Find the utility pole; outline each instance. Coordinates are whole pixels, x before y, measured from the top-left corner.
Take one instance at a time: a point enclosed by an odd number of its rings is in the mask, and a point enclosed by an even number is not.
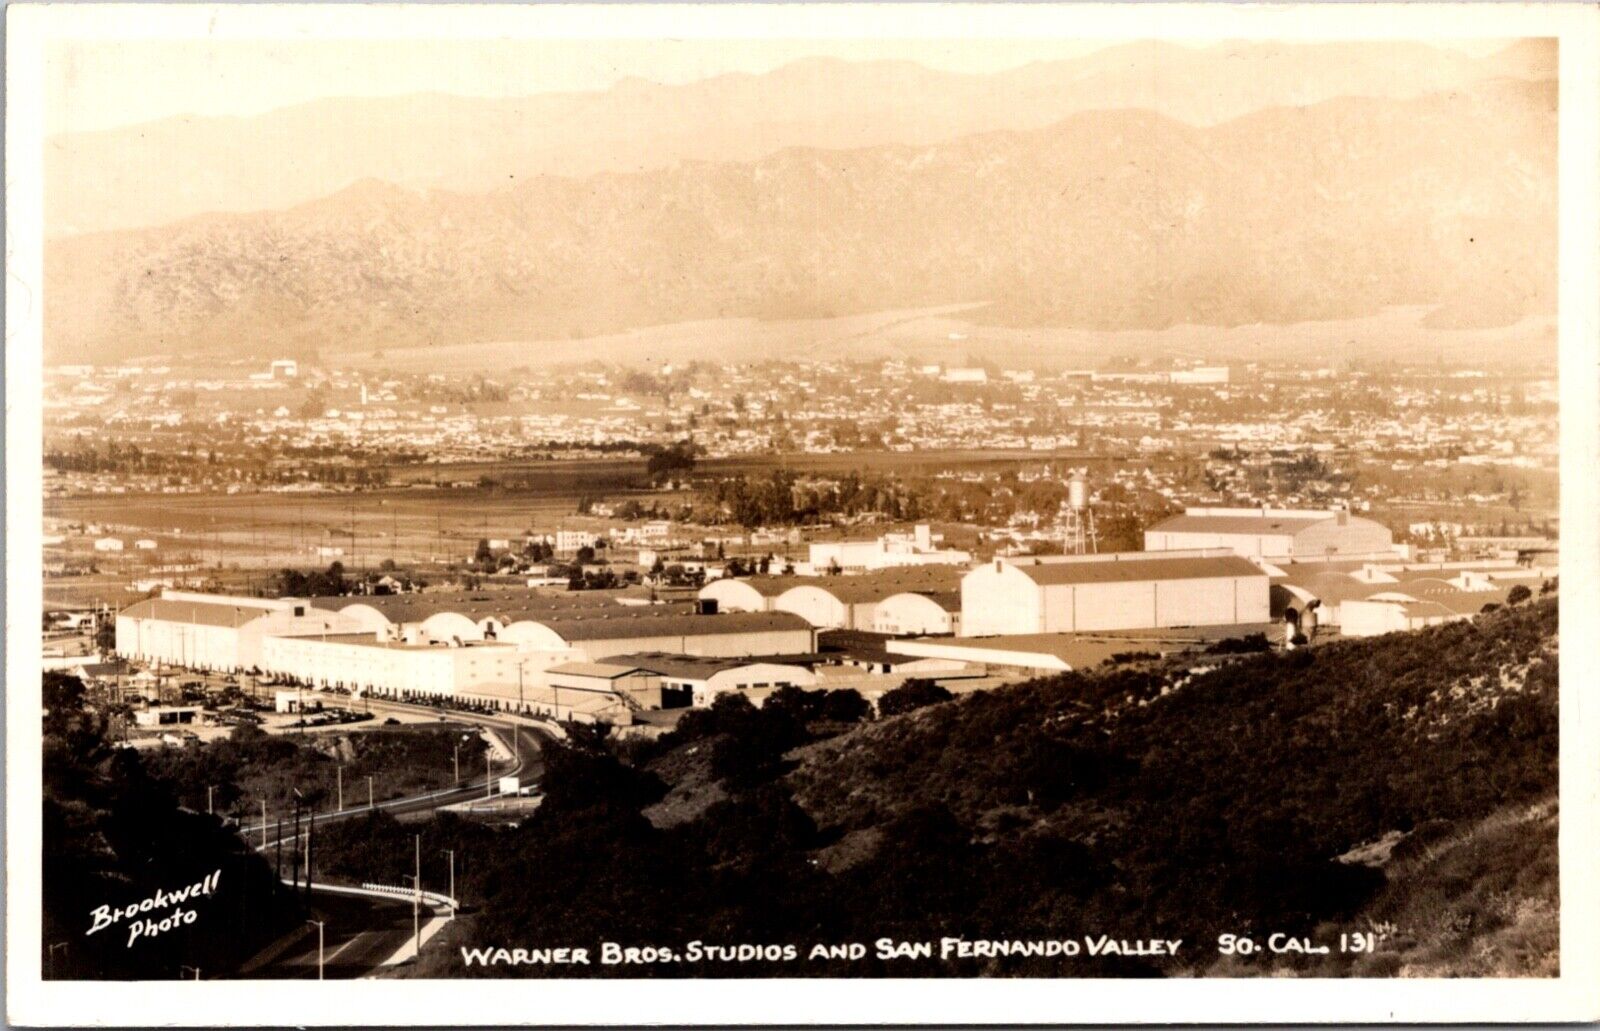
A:
[[[318,952],[318,977],[319,981],[324,979],[324,930],[325,922],[321,920],[307,920],[308,924],[315,924],[318,929],[318,939],[319,943]]]
[[[492,779],[491,760],[491,753],[487,748],[485,752],[486,770],[486,800],[491,798]]]
[[[454,746],[454,759],[455,781],[456,786],[460,787],[460,772],[459,759],[460,741],[458,740]]]
[[[208,815],[214,815],[214,786],[208,785],[207,790],[207,809]]]
[[[455,851],[446,848],[443,852],[448,856],[449,864],[449,894],[451,901],[451,915],[453,920],[456,910],[455,872],[454,869]]]
[[[415,836],[415,850],[414,905],[413,909],[414,923],[414,936],[417,958],[420,963],[420,911],[421,895],[420,872],[420,833]]]
[[[291,850],[292,871],[293,887],[298,891],[299,883],[300,843],[300,806],[301,796],[299,791],[295,788],[294,793],[295,801],[294,822],[293,826],[294,834],[294,844]]]
[[[374,808],[373,799],[373,778],[370,774],[367,778],[369,801],[369,809]]]
[[[313,855],[314,821],[315,817],[314,812],[308,812],[308,822],[305,846],[305,895],[309,899],[312,888],[312,861]]]
[[[261,801],[262,823],[261,822],[262,843],[263,851],[267,845],[267,826],[268,818],[266,801],[263,797]]]
[[[337,811],[341,811],[344,809],[342,791],[342,764],[336,765],[336,772],[338,797]]]

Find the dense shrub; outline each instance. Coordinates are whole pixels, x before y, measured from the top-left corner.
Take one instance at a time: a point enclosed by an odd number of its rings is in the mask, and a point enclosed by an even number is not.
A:
[[[878,699],[878,711],[881,716],[888,717],[898,715],[941,702],[950,700],[953,696],[948,690],[932,681],[920,679],[910,679],[898,687],[885,693]]]

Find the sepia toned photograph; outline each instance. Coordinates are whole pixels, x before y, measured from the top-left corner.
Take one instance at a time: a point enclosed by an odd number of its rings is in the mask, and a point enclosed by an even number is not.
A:
[[[1563,691],[1592,690],[1592,622],[1562,610],[1563,585],[1593,618],[1593,464],[1594,453],[1592,275],[1569,312],[1563,233],[1592,234],[1593,159],[1567,126],[1594,113],[1593,8],[1508,10],[1476,32],[1414,17],[1395,32],[1353,7],[1319,30],[1239,10],[1220,31],[1146,11],[1120,23],[1042,4],[1012,30],[959,6],[904,25],[848,10],[500,9],[205,8],[74,10],[12,6],[7,163],[37,189],[8,188],[8,963],[38,991],[18,1022],[68,1020],[72,995],[161,981],[163,1004],[81,1021],[252,1023],[308,999],[388,998],[391,1010],[319,1009],[323,1021],[408,1023],[476,997],[444,981],[496,981],[482,1011],[441,1018],[586,1021],[601,1010],[529,1011],[539,992],[626,993],[634,1021],[712,1018],[650,1003],[727,986],[756,1022],[799,1019],[773,1002],[827,991],[1056,984],[1055,1020],[1078,983],[1131,1000],[1179,981],[1435,984],[1562,1000],[1593,973],[1592,927],[1573,920],[1593,806],[1591,737],[1563,739]],[[275,982],[386,981],[382,995],[298,994]],[[1563,756],[1589,779],[1563,792]]]

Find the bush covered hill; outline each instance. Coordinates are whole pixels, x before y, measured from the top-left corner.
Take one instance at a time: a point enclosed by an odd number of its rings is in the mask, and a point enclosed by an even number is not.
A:
[[[464,944],[530,947],[778,943],[869,943],[865,958],[761,963],[669,962],[648,966],[464,968],[458,949],[434,949],[413,975],[818,976],[1152,976],[1202,973],[1529,974],[1556,970],[1557,605],[1553,598],[1429,630],[1278,654],[1208,657],[1143,668],[1058,676],[871,719],[845,703],[718,704],[650,745],[580,738],[548,752],[547,803],[519,829],[501,832],[449,819],[426,825],[424,852],[458,848],[460,894],[473,911],[452,934]],[[1048,939],[1102,935],[1183,940],[1177,957],[875,959],[875,940]],[[362,877],[404,874],[412,830],[381,817],[330,831],[323,860]],[[1218,935],[1301,934],[1332,945],[1344,930],[1381,933],[1377,956],[1219,958]]]
[[[259,819],[259,804],[265,800],[273,817],[286,814],[293,806],[292,791],[299,789],[304,805],[316,810],[332,809],[338,804],[340,776],[346,807],[366,803],[370,775],[374,801],[440,789],[454,784],[458,743],[461,768],[467,775],[482,769],[483,739],[464,725],[440,723],[386,727],[370,726],[356,733],[320,732],[297,737],[269,735],[255,726],[238,726],[228,738],[191,748],[154,750],[141,759],[150,776],[169,784],[182,803],[201,810],[207,805],[207,786],[215,787],[212,803],[216,811],[252,822]]]
[[[200,970],[204,978],[223,977],[280,934],[299,925],[304,912],[287,888],[278,884],[266,862],[213,816],[181,806],[173,784],[150,774],[137,751],[109,747],[102,718],[84,706],[84,687],[73,677],[48,673],[45,678],[42,877],[43,969],[48,978],[170,980]],[[108,907],[104,915],[157,898],[149,908],[96,929],[96,909]],[[216,875],[207,894],[187,891],[210,875]],[[133,937],[134,921],[157,923]],[[167,896],[183,892],[181,902]]]

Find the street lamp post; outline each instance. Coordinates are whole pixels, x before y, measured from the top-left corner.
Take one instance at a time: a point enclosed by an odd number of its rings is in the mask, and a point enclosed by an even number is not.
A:
[[[373,799],[373,778],[370,774],[367,778],[369,801],[369,809],[374,808]]]
[[[325,922],[321,920],[308,920],[307,923],[316,925],[318,929],[318,977],[319,981],[324,979],[324,947],[325,939],[324,934],[325,926]]]
[[[455,850],[445,849],[442,852],[448,856],[449,864],[449,894],[451,901],[451,915],[453,920],[457,908],[456,899],[454,866],[455,854]]]
[[[343,805],[342,784],[342,764],[336,765],[337,793],[337,810],[342,811],[344,807]]]

